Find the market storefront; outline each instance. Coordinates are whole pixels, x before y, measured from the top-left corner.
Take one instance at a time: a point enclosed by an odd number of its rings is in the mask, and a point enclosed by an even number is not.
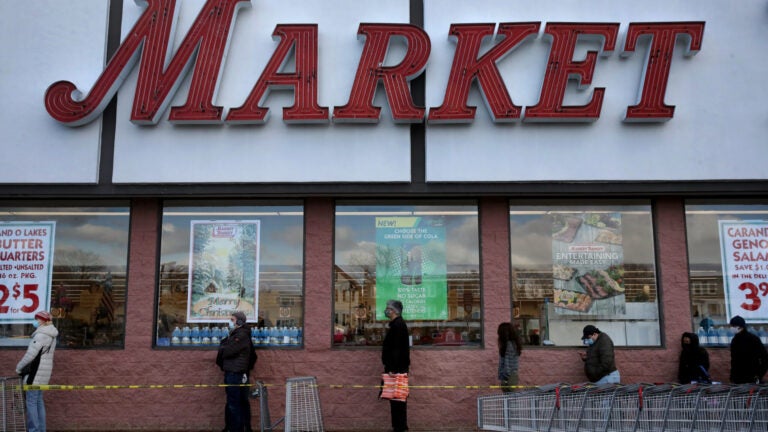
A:
[[[70,4],[50,0],[0,7],[0,15],[19,18],[0,29],[1,53],[15,63],[1,72],[0,89],[13,98],[2,111],[6,164],[0,175],[0,376],[11,376],[29,341],[34,313],[48,308],[60,333],[51,389],[44,391],[50,430],[217,430],[223,426],[221,375],[213,360],[232,310],[247,313],[260,354],[254,378],[269,384],[272,417],[284,412],[286,378],[316,376],[326,430],[388,430],[389,406],[377,399],[387,299],[400,298],[412,337],[412,385],[409,421],[412,430],[474,430],[477,396],[496,393],[497,325],[511,320],[522,333],[521,385],[586,381],[579,358],[582,326],[593,323],[613,338],[623,383],[675,381],[682,332],[696,331],[709,350],[714,379],[728,381],[728,318],[739,313],[768,343],[768,182],[761,161],[766,158],[762,75],[768,64],[739,41],[768,39],[764,5],[754,0],[728,11],[715,1],[618,5],[606,0],[590,6],[486,0],[470,6],[458,1],[402,1],[381,8],[372,2],[338,1],[333,9],[313,1],[99,1]]]

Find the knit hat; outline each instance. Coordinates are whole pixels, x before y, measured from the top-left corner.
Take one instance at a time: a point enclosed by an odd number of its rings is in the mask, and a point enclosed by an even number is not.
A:
[[[392,309],[399,315],[403,314],[402,313],[403,306],[401,302],[397,300],[388,300],[387,303],[386,307]]]
[[[34,317],[35,319],[39,319],[47,322],[52,320],[52,317],[50,313],[46,311],[40,311],[36,313]]]
[[[746,323],[744,319],[740,316],[736,315],[736,316],[732,317],[730,321],[730,325],[737,327],[746,328]]]
[[[583,328],[583,334],[582,339],[585,339],[596,333],[600,333],[599,329],[593,325],[588,325]]]
[[[235,324],[238,326],[242,326],[246,324],[247,319],[245,315],[242,311],[237,311],[233,313],[232,312],[232,316],[236,318],[236,320]]]

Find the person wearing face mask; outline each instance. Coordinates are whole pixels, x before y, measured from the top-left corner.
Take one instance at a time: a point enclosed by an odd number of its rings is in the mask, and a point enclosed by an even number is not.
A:
[[[729,320],[735,334],[730,345],[731,362],[730,377],[731,382],[735,384],[760,383],[768,368],[768,353],[765,347],[757,336],[747,331],[747,325],[744,319],[738,315]]]
[[[251,432],[251,416],[249,396],[249,387],[240,386],[249,382],[249,360],[251,349],[251,334],[245,314],[240,311],[236,311],[230,317],[229,326],[230,330],[229,335],[220,342],[219,351],[221,362],[221,368],[224,372],[224,383],[228,385],[225,390],[226,394],[225,422],[226,426],[223,432]]]
[[[25,385],[48,385],[53,369],[53,363],[58,331],[52,323],[52,317],[48,311],[39,311],[34,315],[35,320],[33,326],[37,329],[32,333],[30,343],[25,354],[16,366],[16,372],[21,375]],[[46,414],[42,390],[26,390],[27,432],[46,432]],[[31,366],[28,371],[24,370],[27,365]]]
[[[382,357],[382,362],[384,366],[384,371],[391,374],[398,373],[408,373],[410,364],[410,345],[407,325],[401,316],[403,308],[403,304],[397,300],[389,300],[386,305],[385,314],[390,320],[388,329],[383,342]],[[391,424],[394,432],[408,431],[407,420],[407,403],[403,401],[390,400],[391,418]]]
[[[699,337],[694,333],[684,332],[681,339],[682,349],[679,360],[678,382],[681,384],[688,384],[694,381],[700,383],[708,383],[712,381],[709,375],[709,357],[707,351],[699,345]]]
[[[614,345],[610,337],[593,325],[588,325],[583,328],[583,334],[582,341],[587,347],[586,352],[579,353],[584,364],[585,373],[590,382],[597,384],[620,383],[620,374],[615,364],[614,349]]]

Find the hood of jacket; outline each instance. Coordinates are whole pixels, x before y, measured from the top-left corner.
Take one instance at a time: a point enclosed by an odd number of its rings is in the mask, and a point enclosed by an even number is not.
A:
[[[55,326],[53,325],[45,325],[38,327],[32,335],[33,338],[36,334],[42,334],[51,337],[52,339],[56,339],[59,333]]]

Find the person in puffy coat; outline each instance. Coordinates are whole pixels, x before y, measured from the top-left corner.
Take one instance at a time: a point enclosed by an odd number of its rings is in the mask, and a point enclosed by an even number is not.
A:
[[[32,333],[30,343],[25,354],[16,366],[16,372],[21,375],[25,385],[47,385],[51,377],[58,332],[52,321],[51,314],[45,311],[36,312],[34,324],[36,330]],[[46,415],[42,390],[26,390],[27,426],[27,432],[46,432]],[[29,365],[29,371],[22,371]]]
[[[251,428],[251,416],[249,396],[249,387],[240,386],[249,383],[249,362],[251,347],[251,334],[245,314],[241,311],[236,311],[231,315],[229,323],[230,331],[229,335],[220,342],[219,355],[222,361],[221,368],[224,372],[224,382],[228,385],[225,390],[226,394],[225,422],[226,426],[224,430],[228,432],[249,432]]]
[[[695,333],[685,332],[682,336],[681,341],[682,349],[679,361],[678,382],[682,384],[688,384],[692,382],[706,383],[711,382],[709,374],[709,357],[706,349],[700,346],[698,337]]]
[[[582,341],[587,347],[586,353],[580,353],[583,361],[585,373],[589,381],[593,382],[597,384],[620,383],[620,374],[616,366],[614,354],[614,345],[610,337],[593,325],[588,325],[584,327]]]

